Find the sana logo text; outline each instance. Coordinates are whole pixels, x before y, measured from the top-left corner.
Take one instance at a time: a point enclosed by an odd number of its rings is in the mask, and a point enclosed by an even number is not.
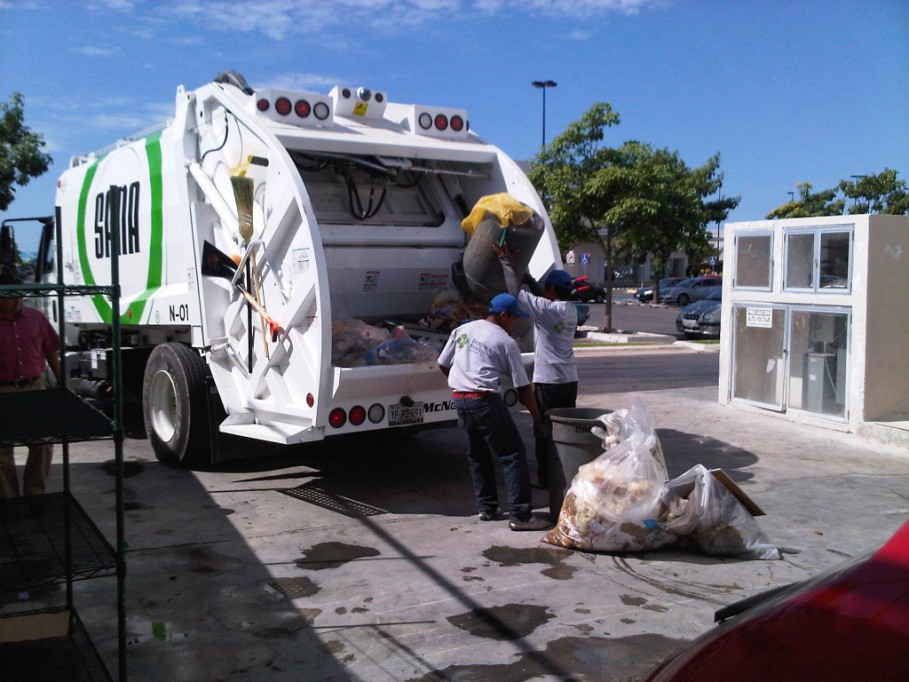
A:
[[[140,183],[136,181],[128,185],[110,187],[107,191],[98,193],[95,199],[94,234],[94,250],[96,259],[108,258],[111,256],[111,225],[115,223],[119,226],[120,255],[140,253],[139,223]]]

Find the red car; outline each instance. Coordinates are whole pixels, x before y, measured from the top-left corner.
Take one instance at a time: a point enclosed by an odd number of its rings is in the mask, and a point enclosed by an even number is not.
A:
[[[909,525],[908,521],[878,550],[853,558],[807,581],[772,590],[717,611],[716,618],[721,624],[692,642],[688,648],[668,659],[648,678],[648,682],[717,681],[721,680],[791,682],[813,680],[828,682],[884,681],[909,680]]]

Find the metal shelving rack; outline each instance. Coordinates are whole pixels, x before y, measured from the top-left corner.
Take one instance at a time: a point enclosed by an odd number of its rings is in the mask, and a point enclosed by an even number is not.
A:
[[[74,581],[116,575],[118,626],[118,680],[127,681],[124,588],[126,570],[123,495],[123,425],[119,266],[117,256],[111,258],[111,286],[80,286],[64,284],[59,213],[56,222],[56,284],[28,284],[0,286],[0,296],[12,294],[27,297],[56,295],[62,366],[65,355],[64,299],[68,296],[109,296],[111,306],[113,391],[112,418],[103,413],[62,386],[46,391],[0,393],[0,447],[24,446],[34,442],[52,442],[62,446],[63,492],[0,501],[0,591],[22,591],[50,585],[66,585],[65,605],[0,615],[0,627],[10,632],[16,627],[52,633],[47,637],[0,643],[0,680],[111,680],[112,678],[77,613],[73,591]],[[71,493],[69,443],[113,438],[116,488],[116,540],[113,547]],[[119,254],[118,229],[111,229],[112,253]]]

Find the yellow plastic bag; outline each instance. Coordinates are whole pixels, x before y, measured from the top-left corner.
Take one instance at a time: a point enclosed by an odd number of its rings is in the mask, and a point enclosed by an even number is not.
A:
[[[522,203],[506,192],[492,195],[487,195],[478,200],[471,212],[461,223],[462,228],[468,235],[472,236],[477,227],[488,213],[496,217],[502,229],[511,225],[521,225],[533,216],[534,210]]]

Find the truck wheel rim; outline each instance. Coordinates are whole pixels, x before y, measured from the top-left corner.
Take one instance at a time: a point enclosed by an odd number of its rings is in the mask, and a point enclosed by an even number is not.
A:
[[[151,418],[154,431],[163,442],[169,442],[172,438],[176,431],[177,400],[176,395],[176,388],[170,374],[163,370],[157,372],[153,379],[151,390]]]

